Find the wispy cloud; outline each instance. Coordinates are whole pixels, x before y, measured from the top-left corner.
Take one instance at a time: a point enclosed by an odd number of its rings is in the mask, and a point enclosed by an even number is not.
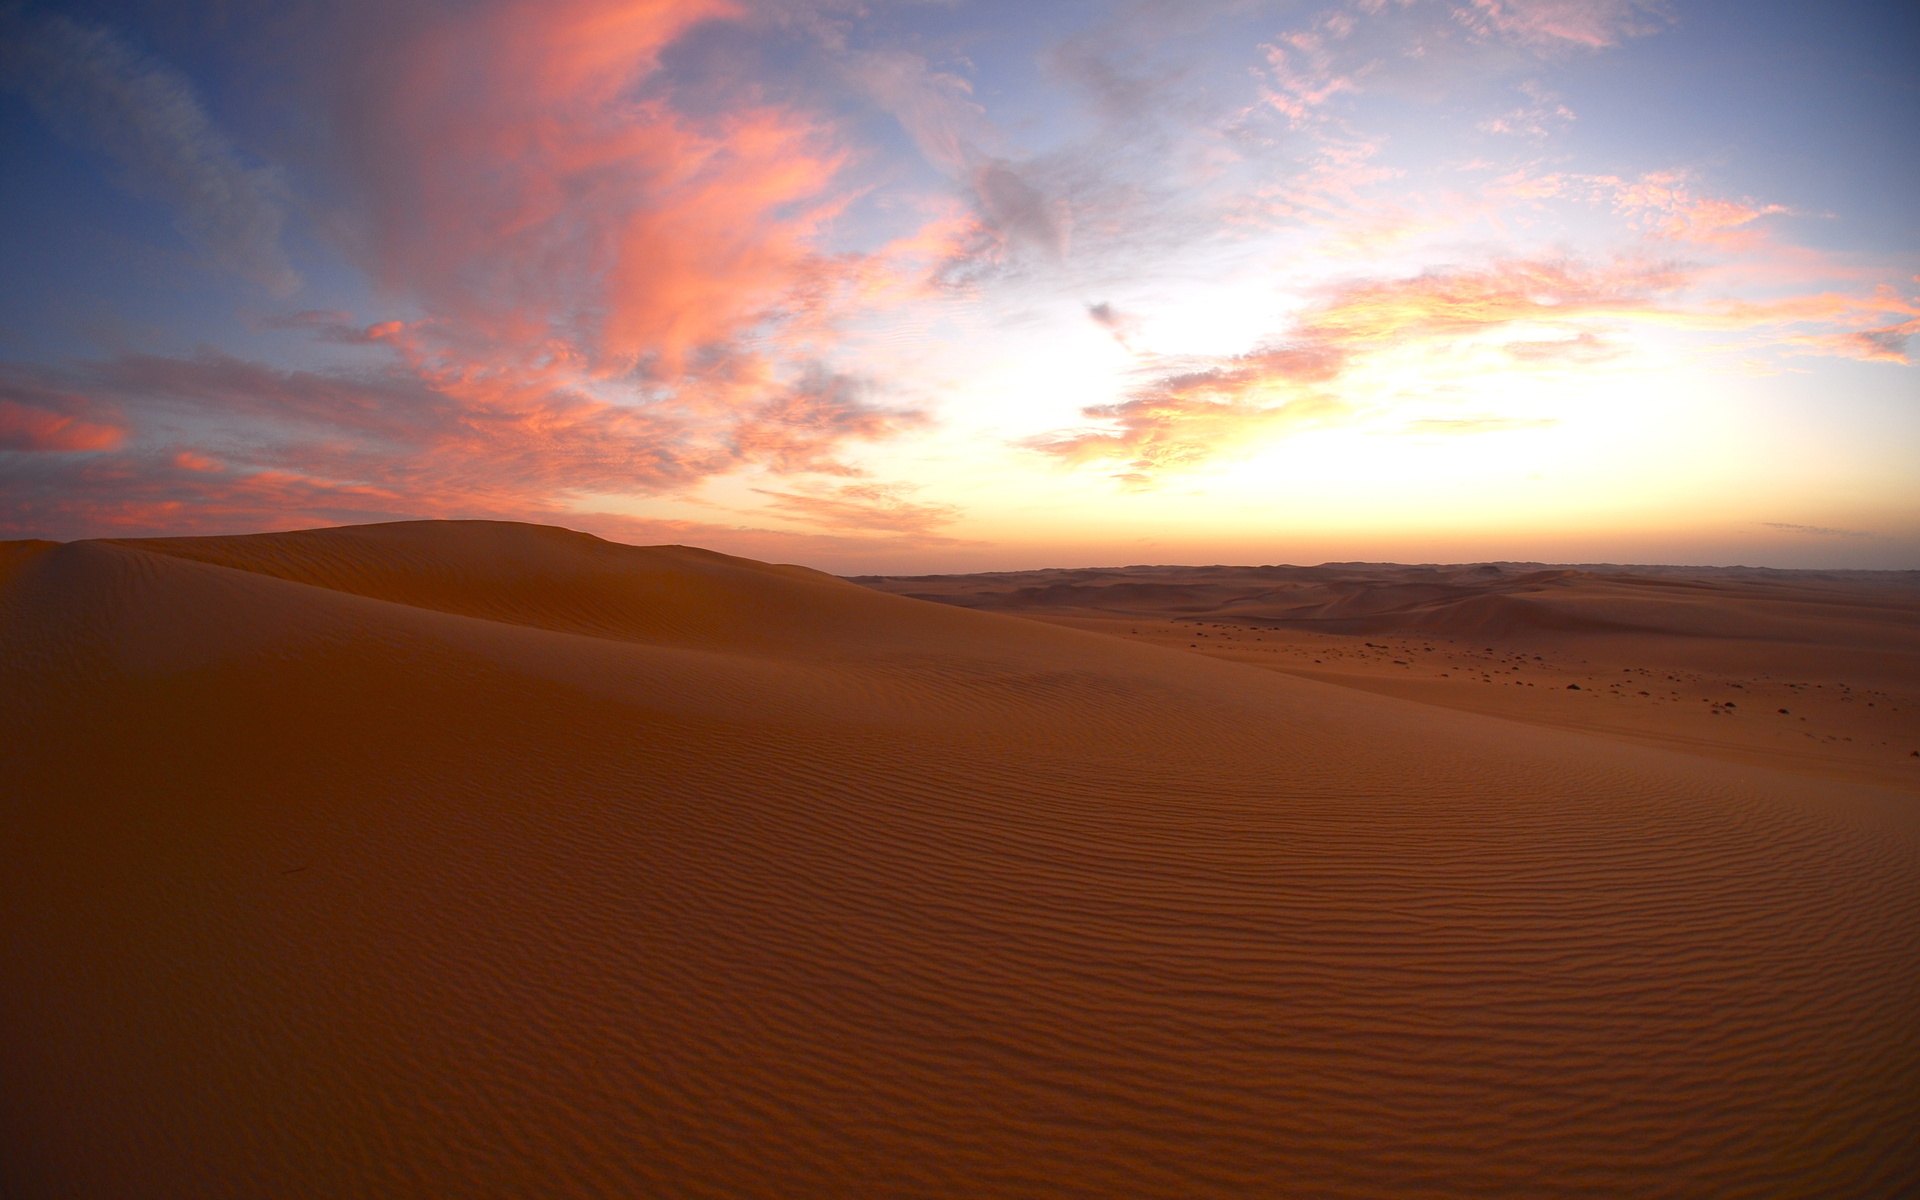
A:
[[[1528,103],[1482,122],[1477,126],[1482,132],[1523,137],[1536,140],[1543,139],[1574,121],[1577,115],[1562,102],[1558,95],[1546,90],[1533,80],[1520,84],[1520,91],[1527,97]]]
[[[300,283],[279,242],[286,217],[286,189],[275,170],[246,165],[230,141],[212,121],[186,76],[135,50],[111,30],[80,24],[59,15],[30,16],[0,12],[0,79],[25,96],[48,125],[78,145],[106,156],[128,190],[158,199],[173,209],[178,229],[217,265],[278,293],[292,292]]]
[[[777,473],[814,472],[838,476],[858,473],[836,457],[850,440],[878,440],[927,423],[927,416],[919,410],[885,408],[870,403],[863,394],[867,389],[860,380],[816,368],[798,381],[746,412],[727,436],[731,448],[741,461],[761,465]]]
[[[1500,179],[1490,191],[1493,195],[1523,201],[1570,198],[1605,204],[1629,219],[1637,230],[1648,237],[1731,250],[1753,249],[1762,238],[1752,223],[1763,217],[1791,212],[1786,206],[1703,195],[1688,173],[1680,171],[1651,172],[1634,179],[1610,175],[1559,173],[1535,175],[1523,169]]]
[[[1655,0],[1472,0],[1471,4],[1454,7],[1455,17],[1470,28],[1541,48],[1577,47],[1587,49],[1599,49],[1620,44],[1624,39],[1656,32],[1668,19],[1664,5]]]
[[[957,520],[961,514],[956,505],[916,502],[907,498],[916,490],[912,485],[864,483],[830,487],[816,486],[803,490],[754,489],[769,500],[768,509],[777,515],[838,531],[874,531],[927,539],[934,529]]]
[[[1826,538],[1869,538],[1875,536],[1869,532],[1778,522],[1760,522],[1761,526],[1796,535]]]
[[[1911,363],[1905,348],[1908,338],[1920,332],[1920,318],[1885,327],[1821,335],[1806,335],[1793,339],[1797,345],[1808,352],[1852,358],[1864,361],[1878,361],[1905,365]]]

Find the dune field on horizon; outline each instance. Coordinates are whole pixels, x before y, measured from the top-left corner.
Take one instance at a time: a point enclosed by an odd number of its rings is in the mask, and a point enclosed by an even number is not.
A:
[[[1489,563],[1447,566],[1341,563],[1317,566],[1088,568],[941,576],[858,577],[865,586],[962,607],[1009,613],[1202,653],[1321,681],[1537,724],[1595,733],[1733,761],[1920,791],[1920,572]]]
[[[0,894],[0,1194],[10,1197],[505,1196],[818,1197],[1898,1197],[1920,1187],[1920,791],[1917,590],[1908,575],[1517,568],[1154,568],[853,580],[681,546],[634,547],[552,527],[487,521],[416,521],[247,536],[0,542],[0,772],[5,778]]]

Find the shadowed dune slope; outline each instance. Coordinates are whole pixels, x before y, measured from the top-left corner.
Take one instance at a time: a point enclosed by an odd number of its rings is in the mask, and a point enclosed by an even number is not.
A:
[[[1066,628],[886,595],[815,573],[677,547],[631,548],[541,527],[462,521],[234,538],[88,542],[8,551],[0,593],[5,838],[0,846],[0,1192],[10,1197],[499,1196],[1900,1196],[1920,1187],[1920,828],[1911,798],[1498,721]]]

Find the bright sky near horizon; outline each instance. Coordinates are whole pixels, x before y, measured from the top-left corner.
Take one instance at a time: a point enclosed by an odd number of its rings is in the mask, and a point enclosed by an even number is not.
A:
[[[1651,0],[1429,0],[858,3],[829,0],[353,0],[330,3],[0,4],[0,537],[239,532],[421,517],[486,517],[560,524],[635,543],[679,542],[846,572],[954,571],[1104,563],[1532,560],[1920,567],[1920,103],[1920,9],[1910,3]]]

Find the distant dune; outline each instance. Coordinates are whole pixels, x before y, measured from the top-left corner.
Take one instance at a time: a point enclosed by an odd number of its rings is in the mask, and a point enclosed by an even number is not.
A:
[[[1730,637],[1865,669],[1886,658],[1889,725],[1917,639],[1910,582],[1728,577],[1723,594],[1665,575],[1315,567],[1296,577],[1146,573],[920,585],[933,604],[801,569],[509,523],[421,522],[245,537],[0,544],[0,918],[0,1195],[30,1197],[412,1196],[893,1197],[1908,1196],[1920,1186],[1920,813],[1890,748],[1883,768],[1665,750],[1579,714],[1638,710],[1733,727],[1759,706],[1625,690],[1587,653],[1592,638],[1669,639],[1703,679]],[[1514,632],[1577,639],[1564,662],[1519,657]],[[1472,712],[1460,693],[1526,697],[1525,713]],[[1052,623],[977,609],[1053,607]],[[1881,703],[1853,686],[1834,708]],[[1574,716],[1540,716],[1547,690]]]
[[[856,577],[866,586],[959,606],[1005,611],[1078,610],[1125,615],[1183,615],[1339,633],[1511,634],[1526,631],[1630,632],[1808,641],[1920,652],[1920,571],[1821,571],[1653,566],[1549,566],[1541,564],[1480,564],[1453,566],[1342,563],[1308,567],[1121,567],[910,577]]]
[[[1448,566],[1345,563],[1308,567],[1133,567],[856,579],[871,588],[983,611],[997,611],[1179,648],[1316,680],[1519,721],[1612,736],[1732,761],[1920,791],[1920,572],[1819,571],[1655,566],[1555,566],[1507,563]]]

